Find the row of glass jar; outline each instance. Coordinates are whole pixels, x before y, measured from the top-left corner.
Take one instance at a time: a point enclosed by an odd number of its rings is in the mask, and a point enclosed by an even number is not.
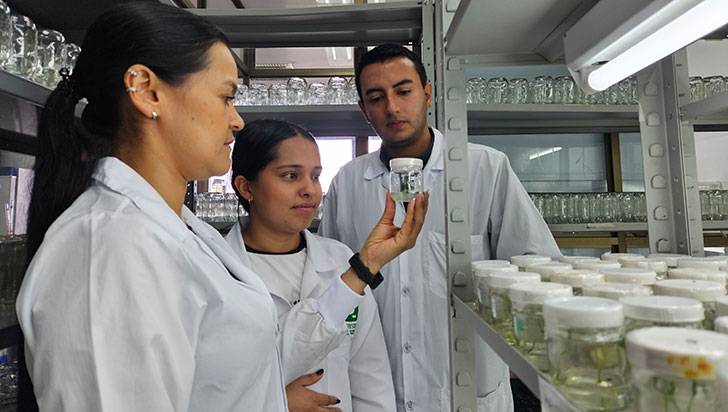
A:
[[[258,81],[251,82],[249,86],[239,82],[234,104],[238,106],[259,105],[313,105],[336,104],[355,104],[358,100],[354,78],[332,77],[325,82],[314,81],[309,83],[305,78],[293,77],[284,82],[267,83]]]
[[[726,257],[690,259],[679,255],[655,255],[647,258],[631,254],[604,254],[605,260],[589,257],[563,257],[563,262],[550,262],[550,258],[538,256],[517,256],[508,261],[473,262],[481,313],[505,339],[524,353],[539,369],[550,372],[554,381],[571,400],[583,410],[624,410],[637,396],[640,411],[654,411],[654,398],[661,398],[667,410],[683,411],[686,405],[700,405],[702,411],[719,411],[714,391],[701,394],[656,392],[655,379],[661,379],[660,383],[682,388],[703,384],[708,389],[714,388],[715,382],[702,382],[704,374],[683,379],[686,369],[695,374],[696,365],[683,366],[680,376],[665,376],[650,369],[653,365],[644,361],[641,351],[655,351],[652,346],[665,340],[665,334],[678,339],[678,345],[672,347],[672,353],[713,350],[716,342],[724,346],[724,355],[728,361],[728,339],[711,332],[679,329],[662,332],[632,332],[627,339],[634,336],[633,349],[627,352],[639,391],[632,386],[623,344],[625,332],[656,325],[698,329],[705,326],[705,318],[728,313],[728,299],[725,295],[725,272],[721,284],[702,280],[675,279],[656,282],[657,274],[647,266],[659,261],[666,269],[668,264],[688,268],[728,264]],[[585,293],[600,286],[604,292],[612,289],[611,299],[622,297],[620,303],[604,298],[570,296]],[[654,283],[656,292],[667,296],[647,296],[653,292],[646,284]],[[619,270],[621,261],[638,269]],[[692,349],[681,343],[692,336]],[[712,303],[694,299],[712,296]],[[570,264],[589,269],[573,270]],[[632,283],[602,283],[606,280]],[[521,268],[535,272],[517,272]]]
[[[572,77],[568,76],[561,76],[554,78],[550,76],[538,76],[531,80],[523,78],[508,79],[500,77],[487,79],[481,78],[471,78],[466,83],[467,103],[484,104],[612,104],[616,105],[631,104],[636,104],[638,99],[638,92],[636,78],[632,77],[615,84],[605,91],[587,95],[576,85]]]
[[[47,29],[39,29],[31,19],[10,9],[4,1],[0,0],[0,68],[50,88],[55,88],[60,79],[59,69],[66,67],[71,71],[81,51],[80,47],[73,43],[66,42],[64,36],[58,31]]]
[[[708,191],[700,191],[700,201],[702,216],[702,220],[706,221],[721,220],[728,220],[728,191],[722,190],[712,190]]]
[[[207,222],[237,222],[238,216],[245,215],[245,211],[238,201],[237,195],[232,193],[206,192],[195,194],[195,213],[198,218]]]
[[[15,323],[15,299],[24,275],[26,264],[26,240],[25,236],[10,235],[5,236],[0,236],[0,328],[11,324]]]
[[[690,95],[690,101],[693,102],[701,100],[728,91],[728,79],[723,76],[710,76],[705,78],[696,76],[696,77],[689,77]]]
[[[615,222],[646,222],[646,203],[645,194],[641,192],[620,192],[602,193],[534,193],[530,195],[535,206],[547,222],[553,224]]]

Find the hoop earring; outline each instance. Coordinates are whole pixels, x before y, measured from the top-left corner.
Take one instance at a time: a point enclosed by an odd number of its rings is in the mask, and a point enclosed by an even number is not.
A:
[[[140,73],[132,69],[128,69],[127,72],[133,77],[137,77],[138,75]]]
[[[126,90],[127,93],[133,93],[137,92],[137,88],[133,86],[129,86],[131,87],[127,87]]]

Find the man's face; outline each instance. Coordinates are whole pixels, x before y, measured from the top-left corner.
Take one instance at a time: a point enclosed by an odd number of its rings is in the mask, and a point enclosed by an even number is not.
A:
[[[419,143],[428,136],[427,129],[427,109],[432,105],[432,87],[429,83],[423,87],[413,61],[403,57],[389,60],[384,62],[367,65],[360,73],[360,85],[363,100],[358,103],[369,121],[383,141],[383,146],[396,149],[409,147]]]

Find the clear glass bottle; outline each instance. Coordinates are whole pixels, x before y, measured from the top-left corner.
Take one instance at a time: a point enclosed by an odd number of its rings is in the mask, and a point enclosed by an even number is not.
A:
[[[517,272],[519,268],[505,260],[484,260],[471,263],[474,279],[473,278],[478,312],[487,322],[492,321],[490,314],[490,303],[487,297],[487,285],[485,280],[491,273],[502,272]]]
[[[489,318],[491,324],[496,331],[503,336],[506,341],[512,345],[516,344],[513,335],[513,323],[510,299],[508,293],[508,288],[516,283],[531,282],[540,282],[540,275],[536,273],[524,272],[495,272],[486,277],[485,282],[487,286],[487,296],[490,311]]]
[[[520,271],[525,271],[527,266],[537,264],[542,264],[551,262],[551,258],[547,256],[535,255],[521,255],[517,256],[513,256],[510,258],[511,264],[517,265]]]
[[[728,334],[728,316],[720,316],[715,319],[714,323],[715,327],[715,331],[720,333],[727,334]]]
[[[623,283],[631,283],[649,286],[656,284],[657,273],[649,269],[637,268],[620,268],[618,269],[607,269],[602,271],[606,282]]]
[[[555,283],[528,282],[512,285],[509,289],[513,321],[513,333],[517,347],[540,371],[548,372],[547,348],[544,328],[543,307],[543,302],[550,298],[564,296],[572,296],[572,288],[567,285]]]
[[[598,297],[616,300],[626,296],[651,296],[653,292],[651,287],[636,284],[614,283],[601,283],[603,284],[590,285],[583,287],[582,292],[584,296]]]
[[[559,262],[547,262],[549,263],[537,264],[531,264],[526,267],[525,271],[529,272],[538,273],[541,275],[541,278],[543,282],[549,281],[551,276],[556,273],[569,270],[573,268],[571,264]]]
[[[394,200],[398,202],[408,202],[412,200],[417,193],[423,191],[423,176],[422,172],[423,166],[423,160],[416,158],[396,158],[390,160],[390,191]]]
[[[604,283],[604,275],[595,271],[583,270],[565,270],[552,275],[550,279],[551,282],[570,285],[573,289],[573,293],[575,296],[579,296],[583,294],[583,287],[593,285]]]
[[[618,259],[623,268],[636,268],[649,269],[655,272],[657,276],[656,279],[661,280],[667,279],[668,271],[668,264],[663,258],[643,258],[625,257]]]
[[[633,330],[647,327],[660,326],[682,327],[692,329],[703,329],[702,323],[704,319],[704,307],[700,301],[688,298],[669,296],[631,296],[618,299],[624,308],[625,320],[625,329],[627,333]]]
[[[717,271],[710,269],[706,269],[685,267],[683,268],[674,268],[669,270],[668,275],[668,279],[683,279],[706,280],[716,282],[725,285],[728,278],[728,273],[721,271]]]
[[[702,302],[705,310],[705,318],[703,322],[704,329],[713,330],[714,326],[713,322],[716,317],[716,309],[717,305],[716,300],[726,295],[726,287],[716,282],[700,280],[678,279],[668,279],[656,283],[654,287],[654,291],[656,295],[676,296],[696,299]]]
[[[717,369],[728,361],[728,336],[710,331],[685,329],[670,327],[654,327],[631,331],[626,338],[626,350],[631,366],[632,375],[638,390],[637,411],[642,412],[714,412],[725,411],[725,404],[721,403]]]
[[[624,347],[623,309],[621,303],[608,299],[576,296],[568,298],[555,298],[547,300],[543,305],[550,371],[554,382],[567,397],[580,409],[591,411],[610,411],[623,410],[633,401],[633,394]]]

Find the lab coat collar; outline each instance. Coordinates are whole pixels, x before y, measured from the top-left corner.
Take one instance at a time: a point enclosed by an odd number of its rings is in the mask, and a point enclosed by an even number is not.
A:
[[[426,171],[440,171],[444,170],[444,159],[443,155],[444,145],[444,137],[440,131],[434,128],[429,128],[432,130],[435,141],[434,141],[432,153],[430,158],[424,169]],[[371,180],[389,172],[386,167],[380,160],[380,148],[379,150],[368,155],[367,166],[364,172],[364,179]]]

